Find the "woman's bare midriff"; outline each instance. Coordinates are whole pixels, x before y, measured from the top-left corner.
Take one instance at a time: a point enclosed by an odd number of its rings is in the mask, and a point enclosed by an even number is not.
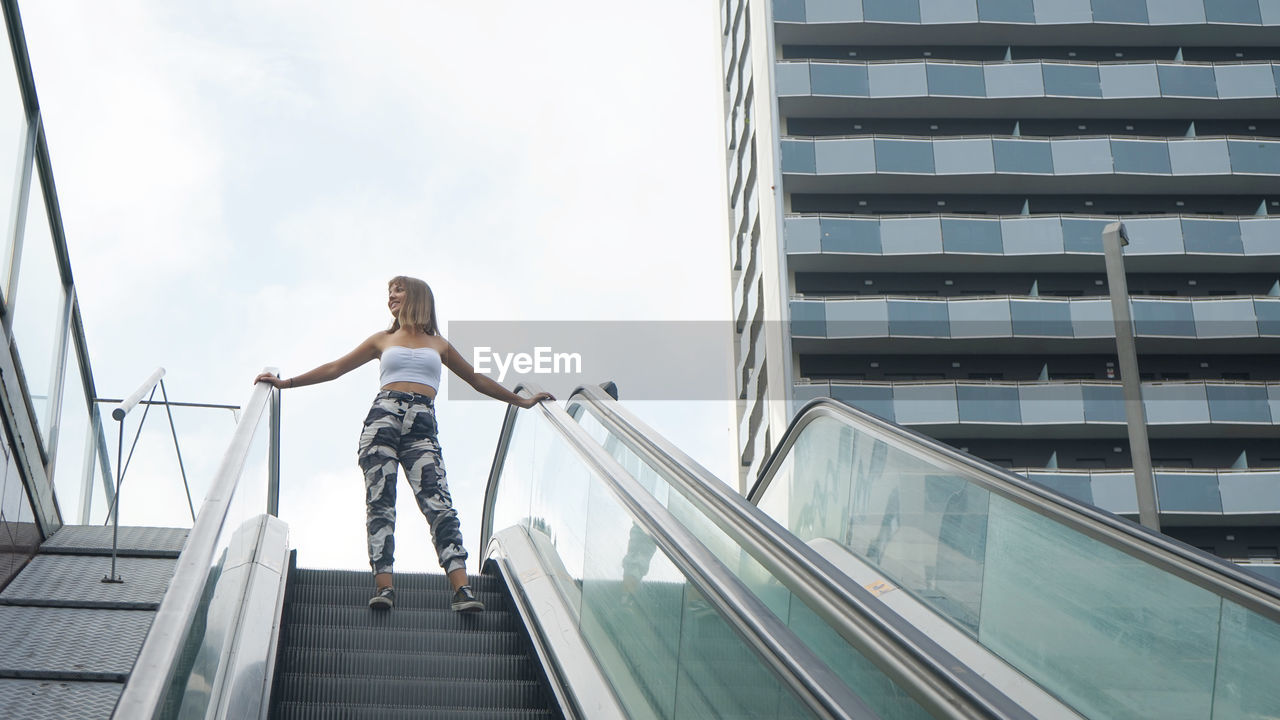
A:
[[[433,399],[436,395],[436,389],[424,384],[418,383],[398,381],[385,384],[381,389],[386,390],[415,393],[424,395]]]

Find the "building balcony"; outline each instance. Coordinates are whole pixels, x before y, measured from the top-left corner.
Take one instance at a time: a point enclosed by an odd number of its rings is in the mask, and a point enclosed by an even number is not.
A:
[[[1062,342],[1061,352],[1114,352],[1114,324],[1108,297],[987,296],[954,298],[877,296],[825,298],[795,298],[790,301],[790,330],[795,350],[802,353],[896,352],[937,352],[939,340],[954,352],[1026,352],[1043,349],[1047,343]],[[1280,349],[1280,297],[1241,296],[1225,298],[1133,297],[1130,305],[1140,352],[1181,352],[1193,347],[1202,352],[1268,352]],[[990,340],[1003,340],[993,349]]]
[[[885,382],[820,381],[793,385],[793,398],[799,403],[828,395],[899,424],[924,430],[937,437],[1041,437],[1051,426],[1054,437],[1124,437],[1126,422],[1122,386],[1118,381],[974,382],[935,381]],[[1180,381],[1143,383],[1143,398],[1151,437],[1280,437],[1280,383]]]
[[[798,271],[877,271],[908,269],[918,272],[936,271],[1021,272],[1046,269],[1049,259],[1055,272],[1099,271],[1102,266],[1102,230],[1116,217],[1061,215],[970,216],[937,214],[917,216],[792,215],[785,219],[784,234],[790,269]],[[1241,272],[1268,269],[1280,270],[1280,217],[1159,216],[1123,218],[1131,243],[1124,250],[1129,270],[1149,272],[1172,271]]]
[[[788,117],[857,117],[935,115],[944,106],[948,117],[996,115],[1027,117],[1173,117],[1210,112],[1213,117],[1248,117],[1264,113],[1277,96],[1277,76],[1280,66],[1267,62],[1218,63],[1021,61],[976,63],[934,60],[885,62],[789,61],[776,64],[776,85],[782,114]]]
[[[944,139],[878,136],[807,138],[785,137],[781,140],[781,164],[788,193],[908,192],[1027,193],[1102,193],[1111,192],[1260,193],[1280,191],[1280,140],[1231,137],[1169,139],[1116,137],[1036,138],[1017,136],[952,137]]]
[[[1273,524],[1280,518],[1280,470],[1158,469],[1154,471],[1158,506],[1164,525],[1209,524],[1219,523],[1236,525]],[[1118,514],[1137,515],[1138,510],[1134,477],[1132,471],[1098,470],[1064,470],[1040,468],[1028,468],[1016,470],[1032,480],[1078,500]]]
[[[1268,28],[1280,25],[1280,6],[1271,0],[775,0],[773,4],[776,39],[782,43],[833,44],[839,42],[875,42],[881,44],[910,44],[917,41],[954,41],[957,26],[965,26],[965,42],[973,44],[1031,43],[1060,44],[1091,40],[1108,43],[1140,42],[1179,45],[1185,38],[1200,37],[1200,43],[1229,44],[1236,40],[1261,44]]]

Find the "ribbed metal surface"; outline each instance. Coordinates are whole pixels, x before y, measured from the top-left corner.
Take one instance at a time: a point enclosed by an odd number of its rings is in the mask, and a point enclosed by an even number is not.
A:
[[[119,554],[143,557],[177,557],[185,543],[189,530],[184,528],[120,527],[117,543]],[[112,546],[112,528],[108,526],[86,525],[65,525],[39,547],[42,553],[70,553],[90,555],[110,554]]]
[[[418,678],[425,677],[487,679],[507,681],[528,679],[534,676],[529,659],[523,655],[424,653],[360,652],[321,653],[301,648],[290,648],[281,660],[295,673],[351,677]]]
[[[123,686],[112,682],[78,682],[35,680],[0,679],[0,716],[8,720],[101,720],[109,717],[114,708]]]
[[[155,612],[140,611],[28,607],[0,607],[0,677],[31,676],[49,673],[64,678],[78,674],[95,680],[115,675],[122,679],[131,670],[142,642],[154,618]]]
[[[422,720],[425,716],[435,720],[550,720],[559,716],[547,710],[514,709],[510,708],[497,710],[487,709],[478,710],[449,708],[433,709],[428,717],[421,710],[412,708],[373,707],[354,705],[333,705],[319,706],[307,703],[283,703],[271,716],[272,720]]]
[[[331,586],[309,583],[299,583],[291,589],[293,601],[299,604],[314,605],[329,605],[352,608],[365,606],[373,591],[367,572],[363,583],[356,585]],[[448,609],[452,594],[452,590],[408,587],[396,579],[396,609],[416,610]],[[476,590],[476,594],[489,610],[505,611],[505,598],[500,592]]]
[[[481,613],[453,613],[449,608],[452,591],[444,575],[396,574],[396,607],[379,613],[366,607],[373,586],[368,572],[325,570],[296,570],[290,581],[273,696],[273,718],[318,720],[337,719],[453,718],[472,720],[491,718],[558,718],[550,708],[550,697],[529,654],[528,641],[516,618],[505,610],[507,603],[501,585],[491,576],[472,577],[471,584],[488,609]]]
[[[76,555],[39,555],[24,570],[0,595],[0,603],[74,607],[130,607],[134,609],[156,609],[171,580],[176,559],[123,557],[117,560],[117,574],[126,581],[118,584],[100,582],[110,572],[110,559],[105,557]]]

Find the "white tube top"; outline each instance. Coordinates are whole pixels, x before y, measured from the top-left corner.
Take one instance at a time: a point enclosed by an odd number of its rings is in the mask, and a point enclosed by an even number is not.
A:
[[[441,356],[432,348],[410,348],[402,346],[389,346],[382,352],[380,364],[380,382],[382,387],[394,382],[410,382],[426,385],[438,390],[442,371]]]

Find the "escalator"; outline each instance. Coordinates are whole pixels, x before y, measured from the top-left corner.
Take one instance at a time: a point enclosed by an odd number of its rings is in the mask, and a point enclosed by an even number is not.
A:
[[[199,516],[114,717],[409,718],[930,718],[1275,718],[1280,702],[1269,666],[1280,653],[1280,598],[1267,583],[1209,556],[837,403],[815,403],[800,413],[749,499],[736,494],[597,388],[582,388],[566,402],[506,414],[487,488],[482,523],[483,573],[473,579],[490,611],[475,615],[449,613],[444,576],[399,574],[397,608],[386,614],[367,610],[368,573],[295,569],[288,559],[287,527],[272,517],[235,518],[258,501],[216,489]],[[241,474],[243,461],[227,463],[227,478]],[[232,444],[247,448],[252,426]]]
[[[1280,690],[1272,680],[1274,657],[1280,657],[1280,588],[1237,566],[1048,489],[932,440],[832,400],[816,400],[799,413],[745,503],[605,394],[587,388],[569,400],[570,409],[594,438],[637,473],[649,473],[687,494],[692,504],[726,516],[725,527],[749,526],[796,550],[791,563],[811,562],[834,587],[869,589],[886,623],[903,623],[927,636],[936,652],[986,679],[1003,694],[1037,717],[1146,718],[1280,718]]]

